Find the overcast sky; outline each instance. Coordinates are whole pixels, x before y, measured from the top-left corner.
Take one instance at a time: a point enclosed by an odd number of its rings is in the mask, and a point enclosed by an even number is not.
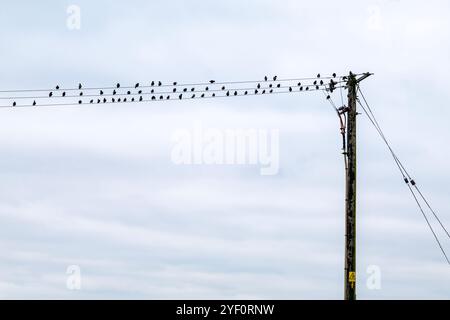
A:
[[[0,298],[127,298],[172,299],[183,298],[339,299],[343,298],[344,214],[344,175],[338,119],[321,93],[302,94],[86,107],[0,109]],[[395,149],[445,223],[450,226],[449,178],[450,94],[448,87],[450,26],[448,1],[287,1],[105,1],[5,1],[0,12],[0,90],[24,88],[75,87],[80,81],[87,86],[109,86],[119,82],[130,85],[154,80],[187,82],[262,79],[266,74],[289,78],[352,72],[375,72],[361,87]],[[358,299],[429,298],[450,299],[450,270],[386,149],[365,116],[358,117],[358,233],[357,237]],[[197,121],[207,128],[236,128],[279,129],[280,138],[280,169],[277,175],[262,176],[257,165],[176,165],[171,161],[172,135],[178,128],[191,130]],[[82,290],[68,290],[66,269],[72,264],[81,267]],[[76,4],[81,10],[81,29],[71,31],[67,26],[67,6]],[[381,268],[381,290],[370,290],[366,285],[369,265]],[[440,233],[444,245],[450,253],[450,240]],[[341,104],[338,91],[332,99]]]

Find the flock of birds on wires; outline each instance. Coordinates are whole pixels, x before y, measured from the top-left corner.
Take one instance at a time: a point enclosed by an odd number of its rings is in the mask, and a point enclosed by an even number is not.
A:
[[[287,79],[282,79],[275,76],[270,77],[266,76],[260,80],[222,82],[211,80],[201,83],[186,83],[154,81],[145,84],[137,83],[131,86],[123,86],[119,83],[111,87],[84,87],[81,82],[74,88],[63,89],[59,84],[52,89],[34,89],[0,90],[0,108],[5,107],[11,108],[22,107],[90,105],[99,104],[153,102],[160,101],[217,98],[266,95],[321,91],[339,116],[341,135],[342,133],[344,156],[346,147],[346,113],[348,109],[344,100],[342,89],[347,87],[350,76],[371,75],[369,73],[346,76],[339,76],[335,73],[324,77],[319,74],[315,77]],[[447,262],[450,266],[450,260],[430,220],[433,216],[450,241],[450,234],[437,214],[419,188],[418,184],[411,176],[392,148],[380,126],[361,89],[358,84],[357,90],[363,101],[358,98],[357,102],[386,145],[405,182]],[[337,106],[330,95],[338,88],[340,92],[341,106]],[[425,208],[430,212],[427,216]]]
[[[324,77],[319,74],[315,77],[306,78],[280,79],[276,76],[269,77],[265,76],[261,81],[234,81],[222,82],[211,80],[201,83],[180,83],[176,82],[164,83],[160,81],[152,81],[148,83],[136,83],[131,86],[123,86],[119,83],[110,87],[86,87],[81,83],[73,88],[62,88],[58,85],[51,89],[0,90],[0,101],[6,101],[6,103],[0,103],[0,107],[29,107],[44,106],[85,105],[117,103],[153,102],[158,101],[198,99],[228,97],[248,96],[295,93],[315,91],[333,92],[336,88],[342,88],[347,83],[347,76],[338,76],[334,73]]]

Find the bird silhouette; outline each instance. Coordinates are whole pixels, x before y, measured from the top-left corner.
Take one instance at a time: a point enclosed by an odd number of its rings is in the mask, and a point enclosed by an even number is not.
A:
[[[104,97],[103,102],[106,103],[107,101],[106,97],[105,99]]]
[[[223,87],[220,89],[225,90],[225,86],[221,86]]]
[[[324,84],[323,80],[320,80],[320,85],[323,85]]]
[[[127,98],[125,98],[124,97],[123,102],[127,102]]]
[[[176,86],[177,84],[177,82],[173,82],[173,85]]]
[[[187,92],[187,88],[185,88],[184,87],[183,92]]]
[[[281,84],[279,84],[278,83],[277,88],[280,88],[281,86]]]
[[[161,100],[164,98],[162,95],[158,98]]]
[[[169,100],[170,99],[170,95],[167,95],[166,100]]]
[[[205,91],[208,91],[209,89],[209,87],[207,87],[206,86]]]
[[[116,87],[119,88],[120,88],[120,83],[117,83]]]
[[[273,89],[272,88],[269,92],[269,93],[273,93]]]
[[[330,95],[327,95],[326,99],[329,100],[331,98]]]
[[[161,86],[162,84],[162,82],[160,80],[158,83],[158,86]]]
[[[97,103],[100,103],[102,101],[99,99],[97,99]]]
[[[142,102],[143,101],[143,97],[141,96],[140,95],[139,101]]]
[[[83,96],[83,92],[81,92],[80,91],[79,96]]]
[[[101,89],[100,91],[100,95],[103,95],[104,93]]]
[[[154,93],[154,89],[153,90],[152,88],[151,93]]]
[[[230,92],[228,90],[226,94],[228,97],[230,94]]]
[[[111,99],[114,104],[115,100],[115,99],[113,98]]]
[[[254,92],[256,95],[258,92],[258,90],[256,88]]]
[[[274,76],[273,79],[273,81],[276,81],[277,80],[277,76]]]
[[[173,93],[174,93],[178,90],[176,88],[173,88]]]
[[[154,86],[155,82],[153,80],[151,83],[151,86]]]
[[[248,93],[248,91],[246,91],[245,90],[244,95],[247,95]]]
[[[181,93],[179,96],[180,101],[181,100],[183,95]]]
[[[301,91],[303,91],[303,87],[301,85],[300,90]]]
[[[264,91],[263,89],[262,94],[265,94],[265,90]]]
[[[121,102],[121,98],[117,98],[119,99],[116,101]]]
[[[139,83],[136,83],[135,86],[135,88],[138,88],[139,87]]]
[[[90,100],[90,104],[92,104],[94,101],[95,100]]]
[[[314,81],[313,84],[316,85],[317,83],[317,81]]]
[[[267,75],[266,77],[265,75],[264,80],[267,81],[268,79]]]
[[[204,93],[200,96],[203,98],[204,98],[205,94]]]
[[[13,107],[15,107],[17,105],[15,101],[13,103]]]
[[[257,88],[260,89],[261,87],[261,86],[258,82]]]
[[[332,75],[334,79],[336,77],[336,73],[334,73]]]
[[[237,96],[238,92],[236,90],[234,93],[234,96]]]
[[[53,95],[53,93],[51,91],[49,94],[49,97],[52,97]]]
[[[65,97],[66,96],[66,92],[63,92],[62,95],[62,97]]]
[[[301,82],[297,82],[299,83],[296,85],[300,87],[301,86]]]
[[[134,96],[131,100],[133,103],[135,100]]]
[[[191,98],[195,98],[195,94],[193,94]]]
[[[58,89],[60,88],[58,84],[56,87],[56,90],[60,90]]]
[[[213,92],[212,97],[215,97],[217,95],[214,93]]]
[[[309,87],[307,85],[305,90],[308,91],[309,89]]]
[[[272,84],[271,85],[270,83],[269,88],[272,88]]]
[[[292,87],[289,87],[289,91],[292,92]]]
[[[156,98],[157,97],[153,96],[152,95],[151,100],[155,100]]]
[[[78,103],[81,104],[82,104],[82,100],[79,100]]]
[[[209,82],[212,84],[216,83],[215,82],[215,80],[210,80]]]
[[[33,102],[33,106],[36,106],[36,101],[34,100]]]
[[[117,90],[113,90],[113,95],[116,95],[117,92],[115,91]]]
[[[194,92],[195,88],[191,88],[191,92]]]
[[[316,86],[316,90],[319,90],[319,86],[317,84]]]
[[[320,78],[321,75],[319,74],[321,73],[317,74],[317,78]]]
[[[82,84],[80,83],[79,82],[78,89],[81,89],[82,88]]]
[[[139,95],[142,94],[142,90],[139,90],[138,93]]]
[[[131,91],[127,91],[127,94],[130,95],[131,93]]]

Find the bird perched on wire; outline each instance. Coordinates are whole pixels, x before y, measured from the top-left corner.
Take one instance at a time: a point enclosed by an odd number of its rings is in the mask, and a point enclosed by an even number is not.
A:
[[[162,82],[160,80],[158,83],[158,86],[161,86],[162,84]]]
[[[334,79],[336,77],[336,73],[334,73],[332,75]]]
[[[49,97],[52,97],[53,96],[53,92],[50,92],[49,95]]]
[[[273,81],[276,81],[277,80],[277,76],[274,76],[273,79]]]
[[[120,88],[120,83],[117,83],[116,86],[118,88]]]
[[[176,86],[177,84],[177,82],[173,82],[173,85]]]
[[[135,88],[138,88],[139,87],[139,83],[136,83],[135,86]]]
[[[154,86],[155,82],[153,80],[151,83],[151,86]]]
[[[13,107],[15,107],[17,105],[15,101],[13,103]]]
[[[56,87],[56,90],[60,90],[58,89],[60,88],[58,84]]]
[[[81,89],[82,88],[82,84],[80,83],[79,82],[78,89]]]
[[[62,95],[62,97],[65,97],[66,96],[66,92],[63,92]]]
[[[321,77],[320,72],[318,75],[317,73],[317,78],[320,78]]]
[[[268,79],[267,75],[266,77],[265,75],[264,80],[267,81]]]
[[[33,102],[33,106],[36,106],[36,101],[34,100]]]
[[[117,92],[115,91],[117,90],[113,90],[113,95],[116,95]]]
[[[181,94],[177,97],[181,100],[183,95]]]
[[[143,101],[143,97],[141,96],[140,95],[139,101],[142,102]]]
[[[100,95],[103,95],[104,93],[101,89],[100,91]]]
[[[215,82],[215,80],[210,80],[209,82],[212,84],[216,83]]]

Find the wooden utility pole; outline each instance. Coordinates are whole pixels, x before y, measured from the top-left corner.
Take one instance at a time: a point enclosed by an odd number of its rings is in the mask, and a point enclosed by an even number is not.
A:
[[[346,154],[348,166],[347,165],[346,180],[345,217],[346,230],[345,241],[345,300],[356,300],[356,120],[357,116],[356,105],[356,86],[357,82],[353,74],[350,72],[347,85],[348,89],[347,124],[347,147]]]
[[[354,75],[350,72],[347,83],[348,93],[347,119],[346,136],[346,146],[345,155],[347,159],[346,178],[345,218],[346,229],[345,242],[345,300],[356,300],[356,166],[356,139],[357,101],[357,84],[372,74],[367,73],[356,79]]]

